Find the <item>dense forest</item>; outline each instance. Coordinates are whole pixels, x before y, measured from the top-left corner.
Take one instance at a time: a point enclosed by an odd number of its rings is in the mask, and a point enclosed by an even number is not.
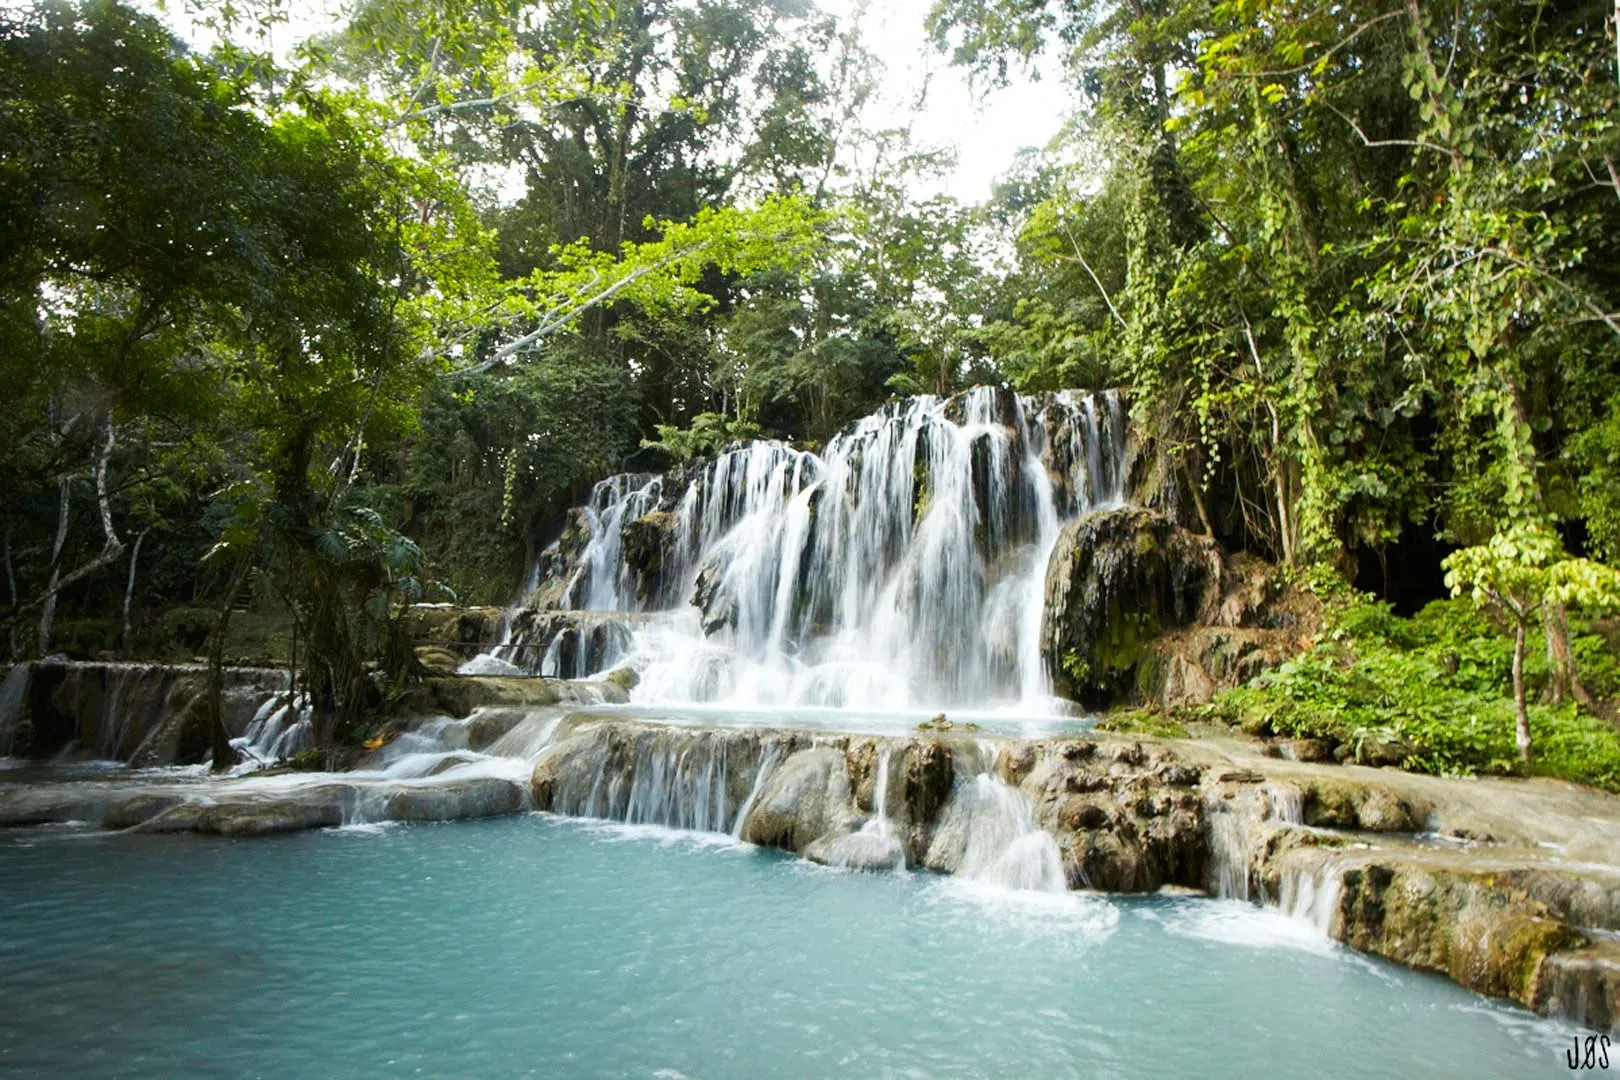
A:
[[[1454,590],[1505,629],[1523,722],[1527,663],[1540,697],[1591,703],[1615,669],[1586,619],[1619,604],[1620,396],[1620,53],[1608,0],[1555,4],[1522,0],[1291,2],[938,0],[928,22],[935,47],[988,87],[1054,63],[1080,103],[1058,140],[1026,154],[978,205],[932,193],[946,157],[870,107],[883,73],[859,32],[799,0],[362,0],[293,49],[276,48],[297,5],[201,5],[185,42],[155,13],[113,0],[83,0],[0,12],[0,376],[8,390],[0,431],[5,626],[10,656],[133,654],[173,638],[220,661],[231,612],[246,605],[286,613],[328,739],[357,726],[365,697],[410,675],[399,612],[421,599],[501,604],[591,482],[622,469],[659,469],[758,434],[814,446],[893,397],[995,383],[1027,391],[1124,387],[1155,485],[1192,525],[1326,592],[1353,586],[1409,615]],[[1509,673],[1493,658],[1489,694],[1502,698]]]

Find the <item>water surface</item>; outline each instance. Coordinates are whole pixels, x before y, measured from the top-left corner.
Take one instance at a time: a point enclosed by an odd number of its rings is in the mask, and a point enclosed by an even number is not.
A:
[[[1358,957],[1277,914],[1208,899],[1011,895],[924,873],[863,875],[831,871],[712,837],[528,815],[486,822],[358,828],[243,842],[191,836],[113,836],[55,828],[0,835],[0,1074],[21,1076],[462,1077],[1094,1076],[1103,1077],[1529,1077],[1562,1072],[1566,1028],[1475,997],[1450,983]]]

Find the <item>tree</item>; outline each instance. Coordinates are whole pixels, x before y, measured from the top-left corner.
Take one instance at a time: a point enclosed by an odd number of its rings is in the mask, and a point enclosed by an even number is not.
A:
[[[1620,610],[1620,572],[1591,560],[1569,557],[1555,534],[1543,524],[1523,524],[1495,533],[1487,543],[1457,550],[1445,559],[1446,583],[1454,596],[1467,595],[1476,606],[1506,618],[1514,636],[1513,688],[1516,710],[1516,740],[1521,759],[1530,762],[1533,753],[1524,676],[1525,645],[1528,628],[1547,604],[1578,605],[1595,612]]]

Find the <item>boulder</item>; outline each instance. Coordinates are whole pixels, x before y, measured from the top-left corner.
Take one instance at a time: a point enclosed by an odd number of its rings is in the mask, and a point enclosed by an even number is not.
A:
[[[1053,673],[1056,692],[1097,707],[1135,696],[1138,668],[1150,654],[1154,642],[1166,631],[1191,624],[1209,613],[1218,595],[1221,569],[1220,555],[1212,540],[1192,534],[1157,512],[1138,508],[1092,511],[1063,528],[1047,567],[1041,646]]]
[[[752,843],[802,853],[811,842],[826,835],[847,833],[853,818],[851,795],[843,751],[823,745],[790,755],[771,775],[743,824],[742,838]]]
[[[236,837],[258,836],[336,826],[343,822],[342,806],[349,789],[330,786],[300,792],[294,797],[222,803],[204,808],[198,815],[195,826],[198,832]]]
[[[388,820],[407,821],[447,821],[489,817],[517,813],[524,809],[527,795],[518,784],[499,778],[485,777],[427,786],[411,786],[391,792],[385,800],[385,813]]]

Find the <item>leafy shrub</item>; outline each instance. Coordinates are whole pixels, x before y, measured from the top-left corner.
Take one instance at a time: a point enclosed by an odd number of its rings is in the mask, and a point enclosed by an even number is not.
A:
[[[759,425],[748,421],[734,420],[718,413],[706,412],[695,415],[689,428],[683,429],[675,425],[657,424],[658,440],[643,440],[642,445],[660,447],[675,460],[684,463],[696,458],[719,452],[734,442],[751,440],[759,437],[761,430]]]
[[[1394,615],[1386,605],[1358,598],[1332,612],[1323,642],[1277,669],[1216,699],[1216,713],[1252,732],[1332,739],[1355,750],[1371,740],[1405,748],[1404,767],[1439,774],[1510,773],[1517,769],[1511,689],[1512,644],[1465,601],[1437,601],[1409,620]],[[1531,726],[1539,753],[1532,770],[1620,792],[1620,731],[1568,704],[1531,706]],[[1611,692],[1620,663],[1601,637],[1575,623],[1572,644],[1583,676],[1595,693]],[[1526,680],[1533,689],[1545,685],[1547,672],[1544,649],[1527,654]]]

